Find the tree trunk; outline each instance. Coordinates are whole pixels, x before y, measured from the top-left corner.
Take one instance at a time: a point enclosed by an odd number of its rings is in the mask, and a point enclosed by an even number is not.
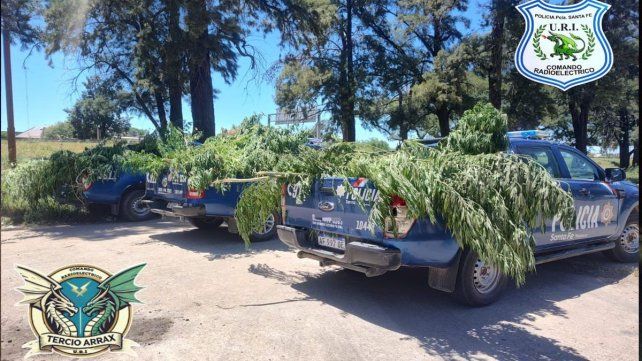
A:
[[[501,109],[502,97],[501,89],[502,85],[502,72],[503,58],[502,56],[504,32],[505,14],[503,10],[504,7],[503,0],[493,0],[492,5],[493,19],[490,39],[491,43],[491,52],[490,67],[488,76],[489,88],[489,102],[497,109]]]
[[[190,82],[191,109],[194,131],[202,131],[201,140],[215,135],[215,125],[213,95],[208,38],[208,24],[209,18],[205,0],[188,1],[188,18],[187,22],[191,34],[197,37],[191,39],[189,68]]]
[[[179,26],[179,9],[177,1],[169,0],[166,3],[168,14],[169,38],[166,47],[166,65],[167,85],[169,93],[170,114],[169,118],[172,125],[183,131],[182,94],[183,84],[180,74],[182,73],[180,44],[181,42],[181,30]]]
[[[450,116],[450,112],[447,106],[442,106],[438,108],[436,113],[438,118],[440,131],[442,137],[445,137],[449,135],[450,131],[450,125],[449,120]]]
[[[619,159],[620,167],[625,169],[629,167],[630,163],[630,154],[629,150],[630,142],[630,136],[629,121],[628,112],[626,108],[622,108],[619,113],[620,119],[620,131],[621,133],[619,139]]]
[[[340,75],[339,84],[341,123],[343,141],[348,141],[352,142],[356,140],[355,115],[355,84],[353,64],[352,18],[352,0],[346,0],[346,16],[343,33],[342,45],[343,47],[340,62]]]
[[[165,102],[163,96],[160,92],[159,90],[158,90],[154,92],[154,93],[160,125],[161,129],[163,130],[167,129],[167,119],[165,106]]]
[[[7,29],[2,31],[3,39],[3,50],[4,56],[6,103],[7,115],[7,131],[8,155],[9,163],[13,166],[17,163],[15,129],[13,106],[12,81],[11,67],[10,50],[10,33]]]
[[[569,111],[571,115],[574,135],[576,143],[574,147],[587,155],[588,137],[588,120],[590,111],[595,94],[595,88],[594,84],[590,84],[583,86],[574,88],[568,91],[568,101]]]

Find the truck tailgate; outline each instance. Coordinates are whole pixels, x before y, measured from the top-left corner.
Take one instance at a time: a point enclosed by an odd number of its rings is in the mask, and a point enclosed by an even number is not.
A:
[[[297,197],[301,191],[300,185],[294,184],[287,185],[284,196],[286,216],[283,223],[289,226],[309,228],[318,231],[363,239],[380,240],[384,237],[381,229],[375,226],[368,220],[371,207],[378,198],[378,190],[365,178],[348,178],[349,184],[364,201],[360,206],[358,198],[351,190],[347,189],[343,178],[322,178],[314,183],[310,192],[302,201],[298,201]]]
[[[180,202],[185,200],[187,195],[187,178],[181,175],[175,176],[168,172],[161,174],[157,179],[148,174],[146,178],[146,188],[147,192],[153,194],[154,198],[161,199],[170,202]]]

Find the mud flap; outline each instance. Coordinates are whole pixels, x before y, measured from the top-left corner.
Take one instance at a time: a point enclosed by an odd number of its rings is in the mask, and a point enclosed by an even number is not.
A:
[[[443,268],[429,267],[428,283],[431,288],[439,290],[445,292],[452,293],[455,289],[459,267],[459,264],[462,252],[460,250],[454,260],[449,267]]]

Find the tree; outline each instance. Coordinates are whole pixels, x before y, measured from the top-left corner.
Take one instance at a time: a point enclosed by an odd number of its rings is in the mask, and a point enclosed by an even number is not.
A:
[[[162,132],[167,124],[165,107],[166,97],[166,87],[162,80],[163,61],[160,44],[164,44],[167,31],[165,19],[162,15],[165,10],[157,1],[151,0],[140,1],[128,0],[114,1],[110,0],[86,3],[79,7],[75,1],[62,0],[49,2],[45,11],[47,56],[59,51],[78,56],[80,66],[76,80],[85,72],[91,72],[129,91],[133,96],[134,101],[129,103],[130,109],[147,117],[158,131]]]
[[[58,140],[63,139],[69,139],[74,137],[74,128],[69,121],[63,121],[55,124],[51,126],[46,127],[43,132],[43,137],[46,139],[54,139]]]
[[[366,44],[368,48],[370,63],[369,83],[373,83],[378,89],[370,87],[366,93],[381,98],[374,103],[387,104],[380,116],[370,113],[365,123],[381,128],[398,129],[400,138],[405,139],[409,130],[424,127],[431,114],[435,115],[439,122],[440,135],[445,136],[449,134],[452,111],[457,105],[447,105],[448,92],[462,89],[467,74],[465,61],[454,61],[457,57],[464,54],[464,50],[455,50],[457,43],[463,36],[459,29],[458,25],[468,26],[470,21],[457,13],[466,10],[467,1],[438,2],[422,0],[405,0],[397,2],[374,2],[367,7],[360,7],[357,15],[371,34],[366,36]],[[452,85],[443,83],[447,73],[461,75]],[[430,89],[426,82],[437,85],[437,89]],[[441,51],[441,60],[436,61]],[[422,96],[416,95],[417,90]],[[398,108],[394,110],[394,103]]]
[[[488,74],[489,102],[497,109],[502,110],[502,90],[505,56],[507,49],[506,44],[512,44],[506,38],[506,22],[515,23],[517,18],[521,19],[515,8],[519,1],[513,0],[490,0],[489,12],[485,19],[485,25],[491,27],[490,34],[486,37],[487,47],[489,51]],[[512,57],[506,57],[512,60]]]
[[[80,139],[93,139],[94,137],[102,139],[111,137],[125,133],[130,127],[128,118],[123,115],[128,106],[129,93],[111,87],[112,84],[101,82],[98,78],[92,77],[85,82],[86,89],[71,109],[64,110],[68,113],[68,120],[73,128],[75,136]]]
[[[605,13],[603,24],[606,36],[613,50],[614,63],[609,75],[629,77],[637,82],[639,75],[639,64],[635,70],[639,60],[637,49],[637,34],[639,30],[639,18],[638,1],[634,0],[612,2],[610,10]],[[609,88],[623,83],[603,78],[594,82],[573,88],[567,92],[568,106],[573,122],[573,129],[577,149],[585,153],[587,152],[588,138],[588,125],[591,112],[594,108],[597,95],[609,93]],[[627,121],[623,121],[626,139],[622,140],[627,149],[621,151],[628,152],[628,145],[630,128]],[[628,117],[627,112],[617,111],[620,116]],[[615,104],[626,104],[630,102],[625,101],[615,101]],[[635,59],[635,64],[630,62]],[[633,69],[629,68],[633,65]],[[633,93],[637,93],[637,89]]]
[[[131,127],[127,130],[126,135],[128,136],[142,138],[150,134],[148,130],[146,129],[141,129],[133,127]]]
[[[315,3],[310,10],[318,14],[321,29],[310,28],[302,34],[301,47],[297,48],[284,59],[282,71],[277,80],[277,90],[276,101],[279,106],[291,109],[306,109],[320,105],[320,109],[331,113],[334,124],[341,128],[344,141],[355,141],[355,124],[358,84],[362,83],[362,70],[358,52],[359,44],[355,44],[354,35],[357,26],[354,18],[355,0],[323,0]]]

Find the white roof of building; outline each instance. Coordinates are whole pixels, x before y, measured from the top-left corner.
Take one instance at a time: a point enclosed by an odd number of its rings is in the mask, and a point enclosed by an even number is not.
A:
[[[41,139],[43,136],[44,127],[33,127],[28,130],[17,135],[16,134],[16,138],[22,138],[37,139]]]

